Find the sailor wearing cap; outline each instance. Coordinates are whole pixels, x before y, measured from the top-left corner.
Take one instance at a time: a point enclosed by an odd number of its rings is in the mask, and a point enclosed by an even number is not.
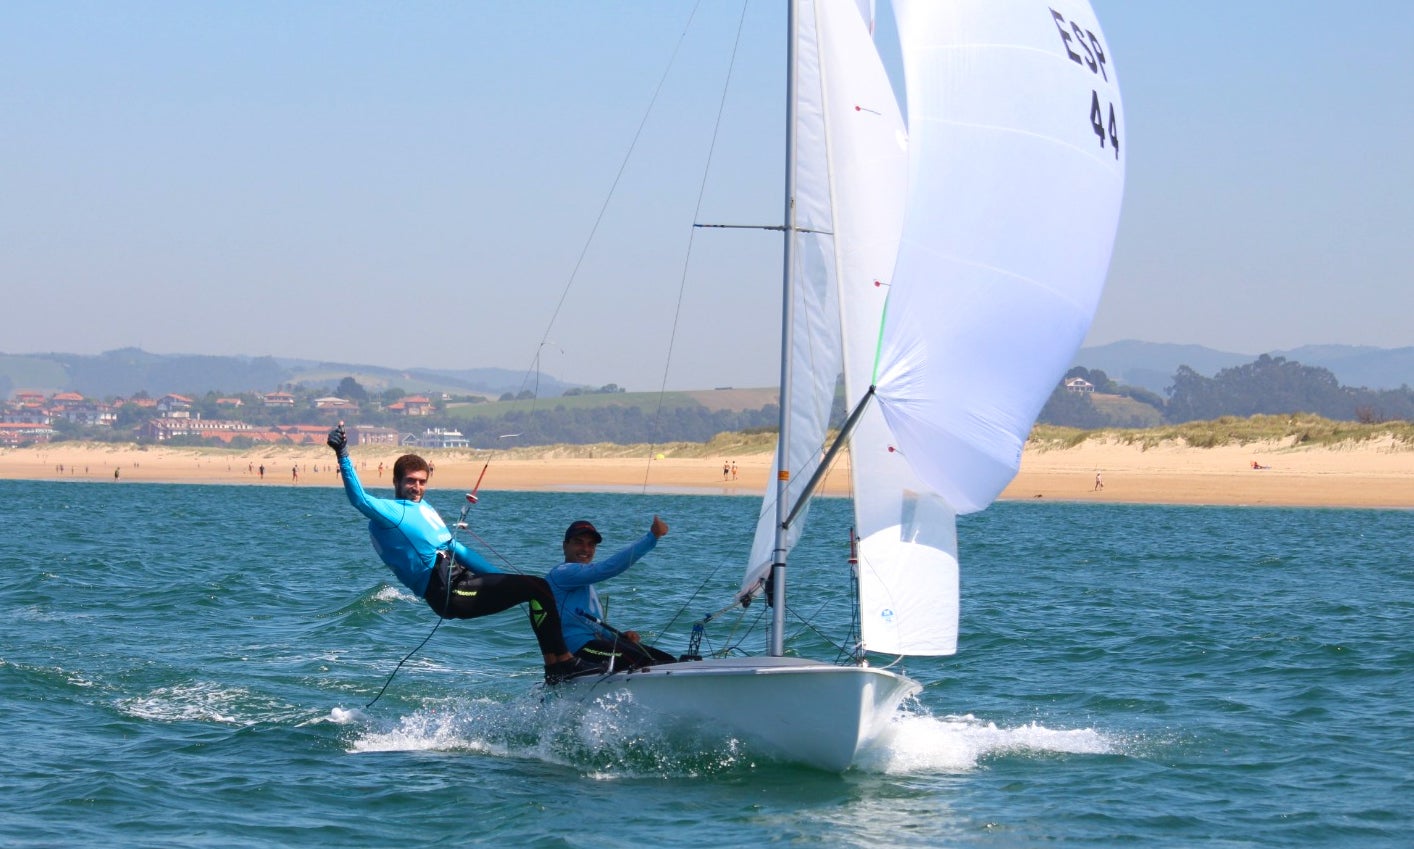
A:
[[[668,525],[655,514],[649,531],[640,539],[609,557],[596,562],[594,557],[603,537],[589,521],[580,519],[571,523],[565,532],[563,546],[565,562],[551,570],[546,576],[558,607],[567,648],[578,657],[595,662],[613,662],[613,669],[633,668],[675,661],[673,656],[641,643],[637,633],[632,631],[620,632],[603,622],[603,611],[593,584],[623,573],[655,547],[658,540],[668,532]]]

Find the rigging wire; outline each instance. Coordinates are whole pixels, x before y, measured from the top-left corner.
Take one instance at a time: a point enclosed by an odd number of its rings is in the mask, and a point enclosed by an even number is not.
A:
[[[535,419],[539,397],[539,382],[543,352],[547,345],[551,345],[550,336],[578,278],[582,267],[636,150],[669,76],[678,63],[687,35],[698,15],[703,2],[699,0],[693,6],[656,84],[593,222],[561,291],[560,296],[545,326],[544,332],[523,378],[517,398],[525,394],[527,385],[531,385],[527,421],[531,422]],[[661,416],[662,400],[660,393],[658,416]]]
[[[687,36],[703,5],[700,1],[694,4],[677,42],[660,76],[606,195],[567,279],[522,384],[522,392],[533,374],[537,382],[531,398],[530,417],[534,417],[542,355],[565,304],[600,228],[662,92],[668,76],[676,65]],[[743,0],[720,94],[711,139],[698,188],[693,213],[694,222],[702,210],[708,180],[718,147],[729,91],[738,65],[737,60],[745,30],[747,3]],[[689,228],[679,278],[679,288],[672,318],[652,431],[661,435],[667,382],[681,319],[697,227]],[[650,443],[644,470],[643,491],[647,491],[656,444]],[[671,628],[690,603],[690,598],[673,616],[664,630]],[[476,538],[494,552],[484,539]]]
[[[567,279],[554,309],[546,325],[545,331],[531,366],[537,375],[541,348],[545,346],[580,272],[590,247],[593,243],[641,138],[669,74],[676,64],[688,32],[701,4],[701,0],[694,6],[663,71],[659,78],[632,138]]]
[[[746,3],[743,1],[738,19],[738,25],[720,95],[711,138],[699,183],[693,214],[693,222],[697,220],[702,209],[708,178],[711,172],[719,140],[728,95],[737,63],[746,17]],[[665,355],[657,407],[655,411],[653,433],[660,434],[666,394],[666,385],[669,375],[686,292],[688,273],[693,253],[697,228],[695,224],[689,231],[679,279],[679,286]],[[643,492],[647,491],[652,460],[655,454],[650,444],[649,459],[644,468]]]
[[[433,628],[419,645],[402,658],[390,673],[376,696],[365,705],[365,709],[371,709],[387,690],[396,675],[407,661],[427,644],[445,619],[439,616]]]

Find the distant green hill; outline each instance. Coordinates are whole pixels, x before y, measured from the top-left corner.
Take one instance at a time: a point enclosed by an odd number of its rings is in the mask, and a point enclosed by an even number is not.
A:
[[[525,374],[504,369],[389,368],[380,366],[259,357],[150,354],[134,347],[90,355],[55,353],[23,354],[0,354],[0,387],[6,395],[17,390],[32,390],[49,394],[69,390],[94,398],[129,397],[143,391],[157,398],[170,392],[196,397],[212,391],[228,394],[247,392],[266,393],[297,384],[312,388],[331,388],[350,375],[368,390],[378,392],[395,387],[414,394],[482,395],[495,398],[507,392],[514,394],[525,388]],[[556,395],[575,386],[544,374],[537,377],[540,393]]]
[[[1173,376],[1182,365],[1210,378],[1222,370],[1253,361],[1257,355],[1216,350],[1202,346],[1124,340],[1104,345],[1082,348],[1074,358],[1073,365],[1104,371],[1111,377],[1130,386],[1143,387],[1162,396],[1173,383]],[[1414,347],[1389,349],[1370,346],[1335,345],[1311,345],[1284,351],[1272,351],[1267,353],[1304,364],[1328,369],[1345,386],[1375,389],[1397,389],[1405,385],[1414,386]]]
[[[50,392],[68,388],[69,379],[65,366],[54,360],[33,356],[0,354],[0,393],[7,397],[11,391],[27,389]]]

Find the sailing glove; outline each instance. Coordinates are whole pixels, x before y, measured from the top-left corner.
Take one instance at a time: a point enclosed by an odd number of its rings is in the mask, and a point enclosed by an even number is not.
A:
[[[343,425],[339,424],[329,432],[326,443],[336,454],[340,458],[348,457],[347,440]]]

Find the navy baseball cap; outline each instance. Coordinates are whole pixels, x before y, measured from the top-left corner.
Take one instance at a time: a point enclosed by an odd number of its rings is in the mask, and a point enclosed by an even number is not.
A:
[[[576,537],[583,536],[590,536],[596,544],[602,542],[603,538],[591,523],[585,520],[577,520],[570,524],[565,533],[564,540],[567,542]]]

